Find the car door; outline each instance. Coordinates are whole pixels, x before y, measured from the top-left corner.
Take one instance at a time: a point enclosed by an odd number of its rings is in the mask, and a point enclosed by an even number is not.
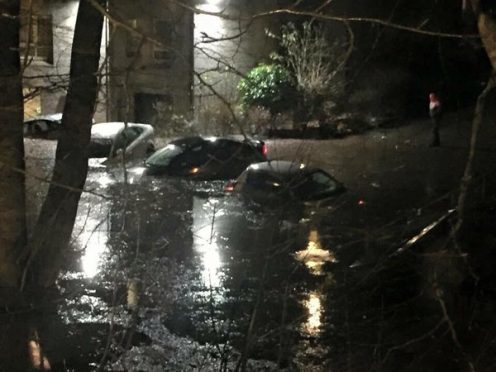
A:
[[[233,179],[239,176],[249,164],[244,160],[242,152],[242,144],[238,142],[229,140],[217,140],[214,145],[214,157],[217,177],[225,179]]]

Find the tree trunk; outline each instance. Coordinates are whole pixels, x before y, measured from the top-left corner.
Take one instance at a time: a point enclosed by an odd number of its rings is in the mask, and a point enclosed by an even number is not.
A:
[[[25,218],[24,170],[23,119],[22,83],[20,73],[20,63],[18,47],[19,43],[19,22],[20,0],[2,0],[0,4],[0,288],[16,288],[18,284],[19,272],[16,262],[17,255],[24,248],[26,231]]]
[[[24,170],[23,111],[22,82],[20,72],[19,45],[19,22],[20,0],[0,0],[0,7],[0,351],[0,371],[17,370],[29,370],[27,354],[27,328],[19,310],[23,305],[18,292],[20,272],[17,262],[17,258],[25,247],[26,241]]]
[[[79,201],[85,182],[88,168],[87,151],[90,139],[92,119],[98,90],[97,76],[103,25],[103,15],[87,0],[81,0],[76,21],[71,59],[70,82],[62,119],[63,132],[57,146],[55,167],[50,187],[39,216],[30,244],[27,266],[29,277],[35,285],[46,287],[52,285],[57,277],[64,251],[70,241]],[[106,0],[97,0],[101,5],[105,6]]]
[[[490,60],[493,69],[496,70],[496,19],[488,15],[481,13],[478,18],[478,27],[480,36],[487,54]]]

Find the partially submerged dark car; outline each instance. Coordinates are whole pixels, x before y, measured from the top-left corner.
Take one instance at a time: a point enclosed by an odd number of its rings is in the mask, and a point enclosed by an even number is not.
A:
[[[245,200],[265,206],[282,206],[287,204],[294,205],[295,202],[315,206],[325,204],[326,201],[339,195],[345,191],[344,186],[330,175],[321,169],[297,162],[278,160],[257,163],[250,165],[237,179],[226,186],[226,191],[242,196]]]
[[[266,145],[262,141],[246,139],[242,140],[226,137],[198,137],[181,138],[171,142],[166,146],[158,150],[145,161],[146,168],[145,173],[149,175],[163,175],[181,177],[200,180],[229,179],[235,178],[250,164],[266,160]]]

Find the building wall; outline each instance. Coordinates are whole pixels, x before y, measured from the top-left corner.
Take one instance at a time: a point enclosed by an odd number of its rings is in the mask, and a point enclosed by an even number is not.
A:
[[[147,122],[159,128],[166,127],[168,118],[173,114],[188,114],[191,108],[193,21],[192,13],[169,2],[158,0],[143,1],[127,0],[115,0],[110,2],[110,11],[121,22],[127,26],[113,25],[110,30],[108,41],[110,57],[110,78],[111,105],[110,109],[112,120],[125,120]]]
[[[275,41],[267,36],[266,30],[278,32],[279,28],[278,18],[274,17],[251,19],[249,16],[276,8],[276,1],[268,0],[259,1],[239,0],[220,0],[216,6],[206,3],[198,5],[200,9],[217,15],[195,14],[195,33],[194,66],[196,74],[194,94],[194,100],[195,118],[201,130],[212,131],[219,122],[231,120],[223,102],[212,92],[212,88],[228,102],[234,106],[238,100],[237,87],[240,77],[261,62],[267,61],[270,53],[275,49]]]
[[[32,14],[39,17],[51,18],[52,51],[49,59],[34,57],[25,58],[21,47],[21,58],[26,67],[23,76],[23,82],[26,99],[25,110],[25,117],[50,114],[63,111],[68,86],[72,43],[79,1],[75,0],[33,0]],[[105,89],[102,88],[99,96],[95,117],[95,121],[104,121],[106,117],[106,110]],[[23,16],[21,23],[27,26],[29,1],[22,1]],[[105,57],[104,43],[102,40],[102,64]],[[102,87],[105,87],[106,81],[104,75],[101,80]]]
[[[27,105],[26,115],[49,114],[62,111],[68,83],[71,49],[74,27],[78,6],[78,1],[33,1],[33,14],[52,17],[53,53],[53,61],[49,62],[35,57],[24,58],[24,53],[21,48],[21,58],[26,67],[24,74],[24,91],[34,95]],[[26,14],[21,23],[27,28],[28,18]],[[27,0],[23,7],[24,15],[28,12]]]

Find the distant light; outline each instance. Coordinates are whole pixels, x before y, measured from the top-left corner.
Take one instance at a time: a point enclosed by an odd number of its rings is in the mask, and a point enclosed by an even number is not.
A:
[[[362,206],[365,205],[365,201],[362,199],[361,198],[358,202],[358,205]]]
[[[190,172],[191,174],[195,174],[199,172],[200,168],[196,167],[192,168]]]
[[[266,144],[264,143],[262,146],[262,147],[261,151],[263,156],[266,156],[268,152],[268,149]]]
[[[300,164],[300,167],[298,168],[303,169],[305,168],[305,164]]]
[[[224,188],[224,191],[227,192],[233,192],[235,188],[236,182],[237,181],[231,181],[233,182],[229,182]]]

